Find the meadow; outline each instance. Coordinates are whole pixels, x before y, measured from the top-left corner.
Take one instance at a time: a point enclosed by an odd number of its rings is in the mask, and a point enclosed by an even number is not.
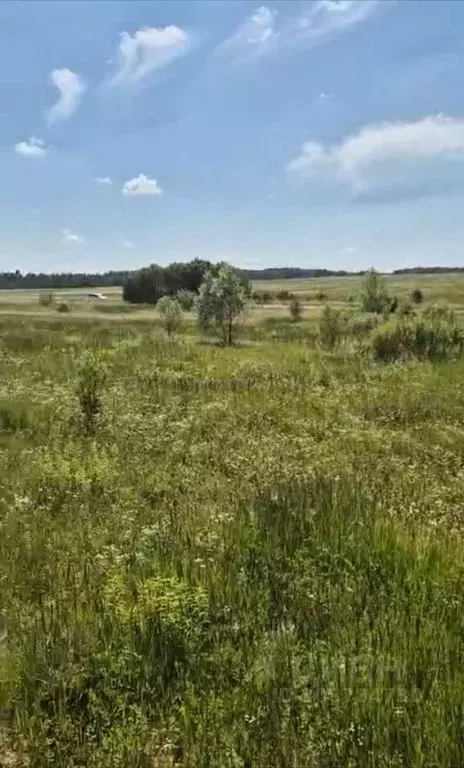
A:
[[[235,347],[223,348],[200,334],[191,315],[178,336],[167,340],[155,309],[126,306],[115,288],[105,301],[88,300],[85,291],[54,292],[69,311],[39,305],[37,292],[0,291],[0,766],[128,768],[459,768],[464,762],[464,359],[378,364],[370,352],[368,327],[347,335],[333,351],[320,347],[318,324],[325,302],[355,313],[352,297],[360,283],[355,278],[257,284],[255,291],[287,289],[303,297],[303,318],[293,323],[285,301],[249,307]],[[388,284],[403,299],[417,286],[424,292],[425,303],[446,302],[464,322],[464,275],[391,277]]]

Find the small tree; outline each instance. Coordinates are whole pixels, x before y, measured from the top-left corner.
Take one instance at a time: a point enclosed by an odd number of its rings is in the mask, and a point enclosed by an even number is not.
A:
[[[169,338],[175,333],[180,330],[182,323],[182,309],[178,300],[165,296],[160,298],[156,306],[161,318],[161,323]]]
[[[333,349],[338,346],[342,338],[343,332],[343,319],[340,311],[334,309],[328,305],[326,305],[319,319],[319,337],[321,345],[328,349]]]
[[[291,317],[295,322],[301,319],[303,311],[303,307],[301,301],[297,297],[293,297],[290,303],[289,308],[290,313]]]
[[[423,292],[419,289],[418,290],[417,288],[412,291],[411,296],[411,301],[415,304],[420,304],[423,302],[424,298]]]
[[[216,276],[209,272],[202,283],[196,303],[196,308],[200,327],[205,329],[214,325],[225,344],[232,345],[236,322],[245,307],[246,297],[246,287],[239,271],[224,263],[220,268]]]
[[[388,293],[385,281],[374,269],[370,269],[365,275],[361,288],[360,296],[362,308],[365,312],[371,312],[381,314],[394,312],[398,304],[396,297],[391,297]]]

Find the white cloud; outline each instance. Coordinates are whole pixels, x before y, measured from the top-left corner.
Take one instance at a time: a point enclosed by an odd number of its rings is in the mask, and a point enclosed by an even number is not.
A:
[[[102,185],[111,185],[113,184],[113,180],[109,177],[96,177],[96,179],[95,180],[97,184]]]
[[[153,71],[165,67],[174,60],[187,53],[191,45],[191,39],[189,34],[175,25],[164,27],[141,28],[132,35],[124,31],[120,35],[120,42],[118,52],[118,70],[112,81],[112,85],[133,84],[138,82]]]
[[[337,34],[368,19],[380,4],[380,0],[316,0],[310,7],[297,15],[289,15],[278,24],[277,11],[272,11],[264,5],[260,7],[239,26],[233,34],[220,45],[218,51],[229,56],[236,61],[244,61],[275,53],[284,48],[308,47],[330,39]]]
[[[59,95],[57,100],[50,110],[48,116],[48,121],[50,125],[57,121],[69,118],[76,110],[83,94],[86,89],[86,85],[82,77],[68,69],[54,69],[50,76],[50,83],[58,89]]]
[[[62,242],[65,243],[82,244],[84,241],[82,237],[74,233],[68,228],[62,228],[61,230]]]
[[[23,141],[16,143],[14,148],[16,153],[28,158],[37,158],[44,157],[46,153],[46,149],[43,140],[39,139],[32,135],[27,141]]]
[[[364,126],[356,133],[347,137],[338,144],[325,146],[313,141],[304,142],[300,154],[288,164],[288,170],[301,178],[318,180],[329,179],[347,184],[356,190],[361,191],[372,183],[378,185],[383,175],[391,180],[393,174],[401,174],[422,167],[427,171],[433,163],[459,159],[464,159],[464,118],[453,118],[440,115],[430,116],[411,122],[384,123]]]
[[[123,246],[128,249],[133,249],[135,248],[135,244],[132,242],[128,240],[124,240],[123,242]]]
[[[125,195],[139,196],[146,195],[161,195],[162,191],[156,179],[151,179],[142,173],[137,177],[125,182],[122,188],[122,193]]]
[[[332,95],[326,92],[323,91],[319,93],[318,98],[318,99],[322,101],[324,100],[328,100],[332,98]]]
[[[219,52],[229,55],[234,58],[249,54],[253,57],[255,53],[258,54],[270,46],[272,38],[275,36],[275,23],[278,12],[272,11],[265,6],[261,6],[255,10],[253,14],[245,19],[233,34],[220,45]]]

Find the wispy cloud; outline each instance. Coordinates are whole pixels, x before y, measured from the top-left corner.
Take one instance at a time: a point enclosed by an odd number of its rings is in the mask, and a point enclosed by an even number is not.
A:
[[[263,6],[256,9],[219,47],[218,52],[236,61],[248,61],[272,54],[284,49],[300,47],[308,47],[330,39],[334,36],[368,19],[380,5],[380,0],[317,0],[306,9],[298,14],[290,15],[279,22],[278,12]]]
[[[75,233],[73,233],[70,229],[66,228],[61,228],[61,239],[62,243],[69,244],[81,244],[85,241],[83,238]]]
[[[109,83],[113,85],[127,85],[136,84],[152,72],[165,67],[173,61],[189,51],[191,44],[191,37],[186,31],[174,25],[163,27],[141,28],[132,35],[125,31],[120,34],[120,41],[118,49],[118,66],[116,74]]]
[[[299,155],[288,164],[288,171],[303,180],[316,182],[343,183],[361,196],[370,190],[377,191],[384,181],[390,188],[397,178],[404,178],[406,186],[413,191],[424,185],[425,176],[429,173],[430,183],[439,179],[440,187],[444,188],[450,184],[443,184],[443,173],[450,170],[450,161],[464,160],[464,118],[454,118],[439,115],[425,117],[416,121],[366,125],[356,133],[345,138],[340,143],[326,146],[318,142],[308,141],[303,144]],[[420,180],[417,176],[418,171],[425,175]]]
[[[95,181],[96,181],[97,184],[102,185],[108,185],[108,186],[113,184],[113,180],[109,177],[96,177]]]
[[[43,140],[32,135],[28,140],[16,143],[14,148],[16,153],[28,158],[43,158],[47,152]]]
[[[163,193],[156,179],[151,179],[142,173],[137,177],[125,182],[122,188],[122,193],[127,196],[160,195]]]
[[[123,243],[123,247],[124,247],[128,249],[133,249],[136,247],[134,243],[133,242],[128,240],[124,240]]]
[[[58,121],[67,119],[75,112],[86,89],[86,85],[82,77],[68,69],[54,69],[50,76],[50,83],[60,92],[57,100],[50,110],[48,116],[48,123],[52,124]]]

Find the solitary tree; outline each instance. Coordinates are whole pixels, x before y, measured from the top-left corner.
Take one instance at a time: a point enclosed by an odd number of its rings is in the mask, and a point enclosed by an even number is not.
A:
[[[228,345],[232,345],[237,320],[244,308],[246,299],[247,290],[240,272],[229,265],[223,264],[215,277],[212,273],[207,273],[200,288],[196,304],[197,313],[200,326],[204,328],[215,326],[224,343]]]
[[[180,329],[182,322],[182,309],[179,302],[175,299],[164,295],[157,303],[156,307],[159,312],[161,319],[161,323],[169,338]]]
[[[385,281],[374,269],[370,269],[365,275],[362,285],[360,298],[362,307],[365,312],[382,313],[388,313],[393,312],[397,309],[398,301],[396,297],[389,296]]]

